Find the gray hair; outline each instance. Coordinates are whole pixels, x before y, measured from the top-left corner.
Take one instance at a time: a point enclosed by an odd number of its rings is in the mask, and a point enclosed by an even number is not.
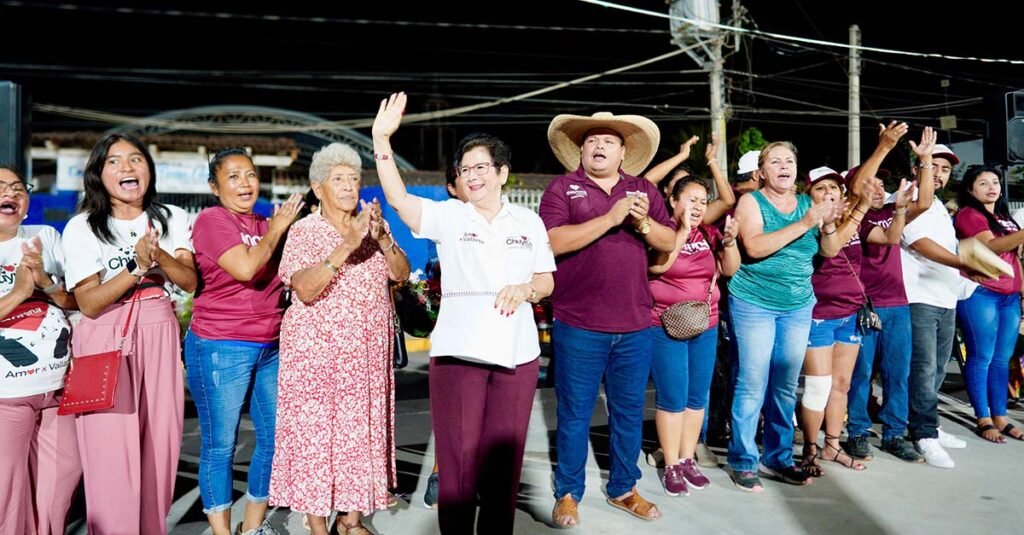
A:
[[[356,150],[346,144],[336,142],[326,146],[313,154],[309,172],[311,182],[322,183],[325,181],[331,169],[337,166],[348,166],[360,174],[362,161]]]

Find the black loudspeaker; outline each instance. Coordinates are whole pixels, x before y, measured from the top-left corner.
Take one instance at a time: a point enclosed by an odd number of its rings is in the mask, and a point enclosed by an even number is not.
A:
[[[30,176],[29,162],[30,135],[29,126],[30,111],[28,98],[20,85],[7,81],[0,81],[0,164],[12,165],[18,169],[26,178]]]
[[[1011,165],[1016,164],[1024,164],[1024,89],[1011,92],[993,95],[985,99],[988,119],[988,134],[984,142],[984,153],[986,162]]]

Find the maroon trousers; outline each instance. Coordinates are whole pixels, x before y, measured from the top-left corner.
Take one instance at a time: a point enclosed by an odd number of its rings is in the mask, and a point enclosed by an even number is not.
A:
[[[539,359],[511,369],[465,361],[450,357],[433,357],[429,365],[429,378],[431,417],[435,438],[435,456],[439,467],[438,512],[441,533],[447,535],[473,534],[476,523],[476,532],[483,534],[512,534],[526,437],[538,377]],[[479,520],[477,516],[477,497],[479,497]]]

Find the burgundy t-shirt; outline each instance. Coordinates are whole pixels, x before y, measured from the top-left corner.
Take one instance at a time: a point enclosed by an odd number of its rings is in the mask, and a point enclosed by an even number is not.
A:
[[[868,243],[866,238],[871,229],[880,228],[885,231],[892,225],[895,205],[890,203],[876,210],[869,210],[864,219],[863,248],[864,252],[861,268],[861,279],[874,306],[879,307],[891,307],[909,305],[904,284],[900,245],[881,245]]]
[[[647,278],[647,262],[646,243],[627,220],[625,224],[611,230],[582,249],[556,257],[555,286],[552,299],[554,318],[576,328],[609,333],[633,332],[650,327],[652,300]],[[581,224],[607,213],[617,201],[627,196],[646,194],[649,200],[649,215],[656,222],[674,228],[667,212],[663,198],[655,186],[643,179],[620,173],[620,179],[608,194],[588,178],[581,165],[576,171],[553,179],[541,198],[539,214],[548,230],[561,226]]]
[[[717,268],[714,252],[720,247],[722,236],[718,229],[710,225],[703,225],[704,229],[710,239],[710,243],[698,229],[694,228],[673,264],[659,277],[650,281],[650,287],[654,302],[651,318],[652,325],[661,326],[660,314],[669,306],[684,301],[706,301],[712,278]],[[709,316],[709,329],[718,324],[718,305],[721,295],[716,282],[712,295]]]
[[[1001,275],[998,280],[984,280],[980,284],[992,292],[1004,295],[1010,295],[1020,291],[1022,283],[1020,268],[1015,249],[1001,253],[999,257],[1008,263],[1013,267],[1014,276]],[[983,231],[990,230],[987,218],[979,211],[971,207],[964,207],[958,211],[954,219],[954,226],[959,240],[975,236]],[[994,233],[994,237],[1006,236],[1018,230],[1013,221],[1002,217],[997,214],[993,214],[1002,227],[1003,231],[999,233]]]
[[[866,226],[862,224],[858,231],[842,248],[837,256],[830,258],[815,256],[815,269],[811,281],[817,301],[812,312],[813,319],[837,319],[852,315],[865,302],[863,289],[859,280],[862,252],[861,246],[862,238],[867,238],[863,230]]]
[[[218,260],[225,252],[238,245],[255,246],[267,231],[269,223],[265,217],[256,214],[246,215],[235,214],[220,206],[215,206],[202,211],[194,222],[192,236],[198,273],[201,278],[200,287],[194,299],[191,330],[202,338],[218,340],[232,340],[267,343],[278,340],[284,308],[282,299],[283,285],[277,274],[279,258],[275,256],[247,282],[237,281],[218,265]]]

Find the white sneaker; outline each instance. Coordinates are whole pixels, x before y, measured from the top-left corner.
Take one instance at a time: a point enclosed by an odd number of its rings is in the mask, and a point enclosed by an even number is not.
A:
[[[967,442],[951,434],[946,433],[940,428],[938,428],[938,442],[943,448],[952,449],[965,449],[967,446]]]
[[[938,439],[921,439],[917,441],[917,448],[924,456],[926,462],[931,465],[940,468],[951,468],[955,467],[955,462],[943,448]]]

